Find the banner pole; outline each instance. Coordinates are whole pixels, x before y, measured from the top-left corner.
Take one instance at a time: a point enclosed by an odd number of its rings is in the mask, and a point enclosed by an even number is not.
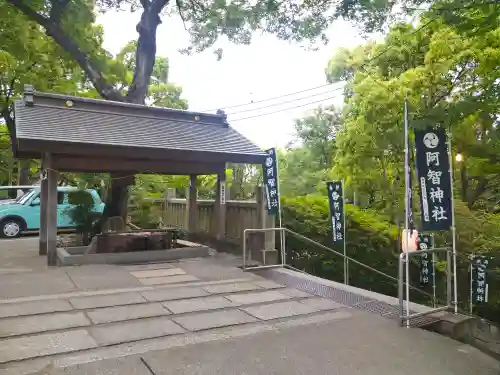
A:
[[[410,283],[410,279],[409,274],[410,270],[409,265],[409,242],[410,238],[409,227],[409,209],[410,205],[409,198],[409,189],[411,189],[409,178],[410,178],[409,161],[409,140],[408,117],[408,106],[407,97],[405,97],[404,106],[404,121],[405,143],[405,234],[406,238],[405,245],[405,255],[406,291],[406,327],[409,328],[410,326],[410,318],[409,320],[410,312],[409,303],[410,289],[409,285]]]
[[[449,130],[448,139],[448,143],[449,151],[448,149],[450,167],[449,171],[450,175],[450,184],[451,200],[452,222],[451,230],[452,232],[452,237],[453,271],[453,294],[454,296],[452,302],[454,306],[454,313],[457,314],[458,312],[458,300],[457,269],[457,258],[456,239],[455,206],[454,200],[453,177],[453,163],[452,144],[451,140],[452,134]]]
[[[344,284],[348,285],[349,281],[349,265],[347,257],[346,240],[346,221],[345,200],[345,188],[344,179],[341,180],[342,186],[342,191],[343,213],[343,242],[344,264]]]
[[[432,256],[432,267],[433,275],[432,273],[433,279],[433,306],[435,309],[436,305],[436,261],[435,254],[433,251]],[[435,241],[434,234],[432,234],[432,248],[435,248]]]
[[[472,253],[469,257],[470,265],[469,270],[470,268],[470,288],[469,299],[470,297],[469,304],[469,311],[472,316],[473,308],[473,265],[474,253]]]
[[[282,225],[282,209],[280,197],[281,195],[279,175],[280,175],[279,170],[279,164],[277,152],[277,150],[275,147],[275,154],[276,176],[276,182],[278,194],[278,208],[279,206],[278,214],[279,228],[283,228]],[[280,249],[282,257],[282,265],[286,265],[285,242],[285,234],[283,230],[280,230]]]

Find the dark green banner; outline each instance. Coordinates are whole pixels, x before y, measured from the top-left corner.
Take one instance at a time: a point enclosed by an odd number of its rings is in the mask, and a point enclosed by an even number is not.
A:
[[[278,174],[277,161],[276,150],[273,148],[265,151],[268,155],[263,166],[263,178],[267,204],[267,210],[270,215],[275,215],[279,212],[280,206],[279,185]]]
[[[429,282],[434,280],[434,265],[432,259],[432,254],[426,253],[421,254],[420,267],[420,284],[423,286],[428,286]],[[432,236],[427,234],[418,234],[418,250],[425,250],[433,248]]]
[[[490,259],[484,256],[475,256],[472,260],[471,268],[472,274],[472,299],[473,303],[477,305],[484,304],[488,302],[488,281],[487,276]]]
[[[344,224],[345,222],[344,217],[344,213],[343,190],[342,181],[335,181],[333,182],[327,182],[327,187],[331,219],[332,223],[333,243],[343,243],[345,239],[344,238]]]

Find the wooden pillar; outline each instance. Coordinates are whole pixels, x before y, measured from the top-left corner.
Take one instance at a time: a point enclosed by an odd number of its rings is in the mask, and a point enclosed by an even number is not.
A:
[[[46,178],[41,180],[40,185],[40,222],[39,251],[39,255],[47,255],[47,211],[48,189],[48,179]],[[45,158],[43,155],[42,160],[42,172],[46,165]]]
[[[216,224],[217,232],[216,236],[217,240],[224,240],[226,236],[226,177],[225,166],[217,175],[217,180],[216,203],[216,213],[217,211],[216,219],[217,223]]]
[[[187,231],[193,233],[197,231],[197,215],[198,211],[197,202],[197,175],[190,175],[190,185],[188,190],[187,201]]]
[[[47,241],[47,266],[57,266],[57,188],[58,172],[52,169],[53,164],[52,161],[52,157],[50,154],[46,154],[45,159],[45,167],[47,171],[47,204],[46,211]]]

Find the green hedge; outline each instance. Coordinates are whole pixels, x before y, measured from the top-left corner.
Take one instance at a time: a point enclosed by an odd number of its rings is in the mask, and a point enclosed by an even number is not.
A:
[[[398,273],[398,257],[400,253],[400,240],[398,236],[398,228],[386,218],[369,209],[363,209],[347,204],[346,209],[347,231],[347,255],[358,261],[396,278]],[[457,233],[459,300],[463,309],[468,308],[469,285],[468,254],[474,252],[488,254],[500,259],[500,217],[495,215],[472,212],[462,205],[457,203],[456,215]],[[284,225],[293,231],[320,243],[343,254],[343,246],[333,245],[331,226],[327,197],[317,196],[282,198]],[[295,236],[287,236],[287,263],[317,276],[343,283],[343,257],[322,250],[317,246],[308,244]],[[351,262],[349,267],[350,285],[397,297],[397,287],[395,282],[372,271]],[[498,272],[491,272],[490,277],[490,303],[485,307],[477,307],[474,311],[489,320],[500,321],[500,287]],[[436,277],[436,294],[439,300],[445,300],[445,259],[439,262]],[[432,293],[431,283],[424,288],[420,286],[418,261],[415,257],[411,267],[412,285],[421,289],[428,293]],[[422,293],[416,291],[410,296],[413,302],[430,303],[429,297]],[[438,245],[450,240],[450,236],[442,235],[437,237]]]
[[[358,261],[395,278],[398,276],[398,258],[400,251],[397,227],[388,222],[385,217],[378,215],[374,211],[346,205],[347,237],[346,251],[348,256]],[[315,196],[305,196],[294,198],[283,198],[283,212],[284,225],[293,231],[322,244],[338,252],[343,253],[343,245],[332,245],[332,232],[327,197]],[[287,246],[288,262],[294,266],[317,276],[343,283],[343,257],[328,252],[317,246],[308,244],[295,236],[287,236]],[[397,282],[350,261],[349,268],[349,281],[350,285],[397,297]],[[418,286],[418,266],[413,264],[411,273],[415,280],[414,284]],[[418,297],[426,299],[423,295]]]

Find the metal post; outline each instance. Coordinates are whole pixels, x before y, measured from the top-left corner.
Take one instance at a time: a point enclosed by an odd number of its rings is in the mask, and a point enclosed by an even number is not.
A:
[[[469,256],[470,264],[470,268],[469,266],[470,272],[470,283],[469,302],[469,311],[472,316],[473,308],[473,289],[472,291],[473,285],[473,264],[472,260],[474,259],[474,253],[473,253]]]
[[[344,264],[344,284],[348,285],[349,281],[349,265],[347,257],[346,240],[346,221],[345,200],[345,188],[344,181],[343,179],[341,180],[342,186],[342,190],[343,212],[343,242]]]
[[[410,322],[409,318],[410,312],[409,306],[410,290],[409,286],[410,282],[409,255],[408,257],[410,236],[409,229],[409,210],[410,206],[409,197],[409,189],[411,189],[410,182],[409,157],[409,140],[408,117],[408,104],[407,99],[405,96],[404,107],[404,118],[405,140],[405,234],[406,238],[404,250],[406,254],[406,300],[406,314],[407,318],[406,323],[406,327],[409,328],[410,326]]]
[[[435,254],[434,252],[430,255],[432,256],[431,260],[432,262],[433,272],[432,276],[433,282],[433,306],[435,309],[436,305],[436,261]],[[431,235],[432,241],[432,248],[435,248],[435,239],[433,234]]]
[[[399,299],[400,315],[399,313],[400,321],[400,325],[403,326],[404,324],[404,317],[403,319],[404,311],[404,284],[403,280],[404,276],[404,272],[403,263],[405,258],[405,254],[401,253],[399,258],[398,267],[398,295]]]
[[[450,175],[450,184],[451,200],[452,222],[452,228],[451,226],[452,234],[452,241],[453,275],[453,295],[454,313],[457,314],[458,312],[458,296],[457,273],[457,257],[456,244],[455,209],[454,205],[453,172],[453,162],[451,136],[451,130],[448,135],[448,143],[449,151],[448,149],[450,167],[449,171]]]
[[[431,255],[433,271],[432,277],[433,281],[433,307],[436,307],[436,274],[435,255],[433,252]]]
[[[275,149],[276,171],[276,181],[278,193],[278,201],[279,207],[278,214],[279,228],[283,228],[282,223],[282,209],[280,197],[281,196],[279,176],[279,165],[278,156]],[[284,231],[280,230],[280,249],[282,262],[282,265],[286,265],[285,235]]]
[[[446,255],[447,264],[446,279],[446,286],[447,290],[446,294],[447,294],[446,298],[448,307],[449,306],[451,306],[452,302],[452,283],[451,272],[452,268],[451,263],[451,252],[447,250]]]

